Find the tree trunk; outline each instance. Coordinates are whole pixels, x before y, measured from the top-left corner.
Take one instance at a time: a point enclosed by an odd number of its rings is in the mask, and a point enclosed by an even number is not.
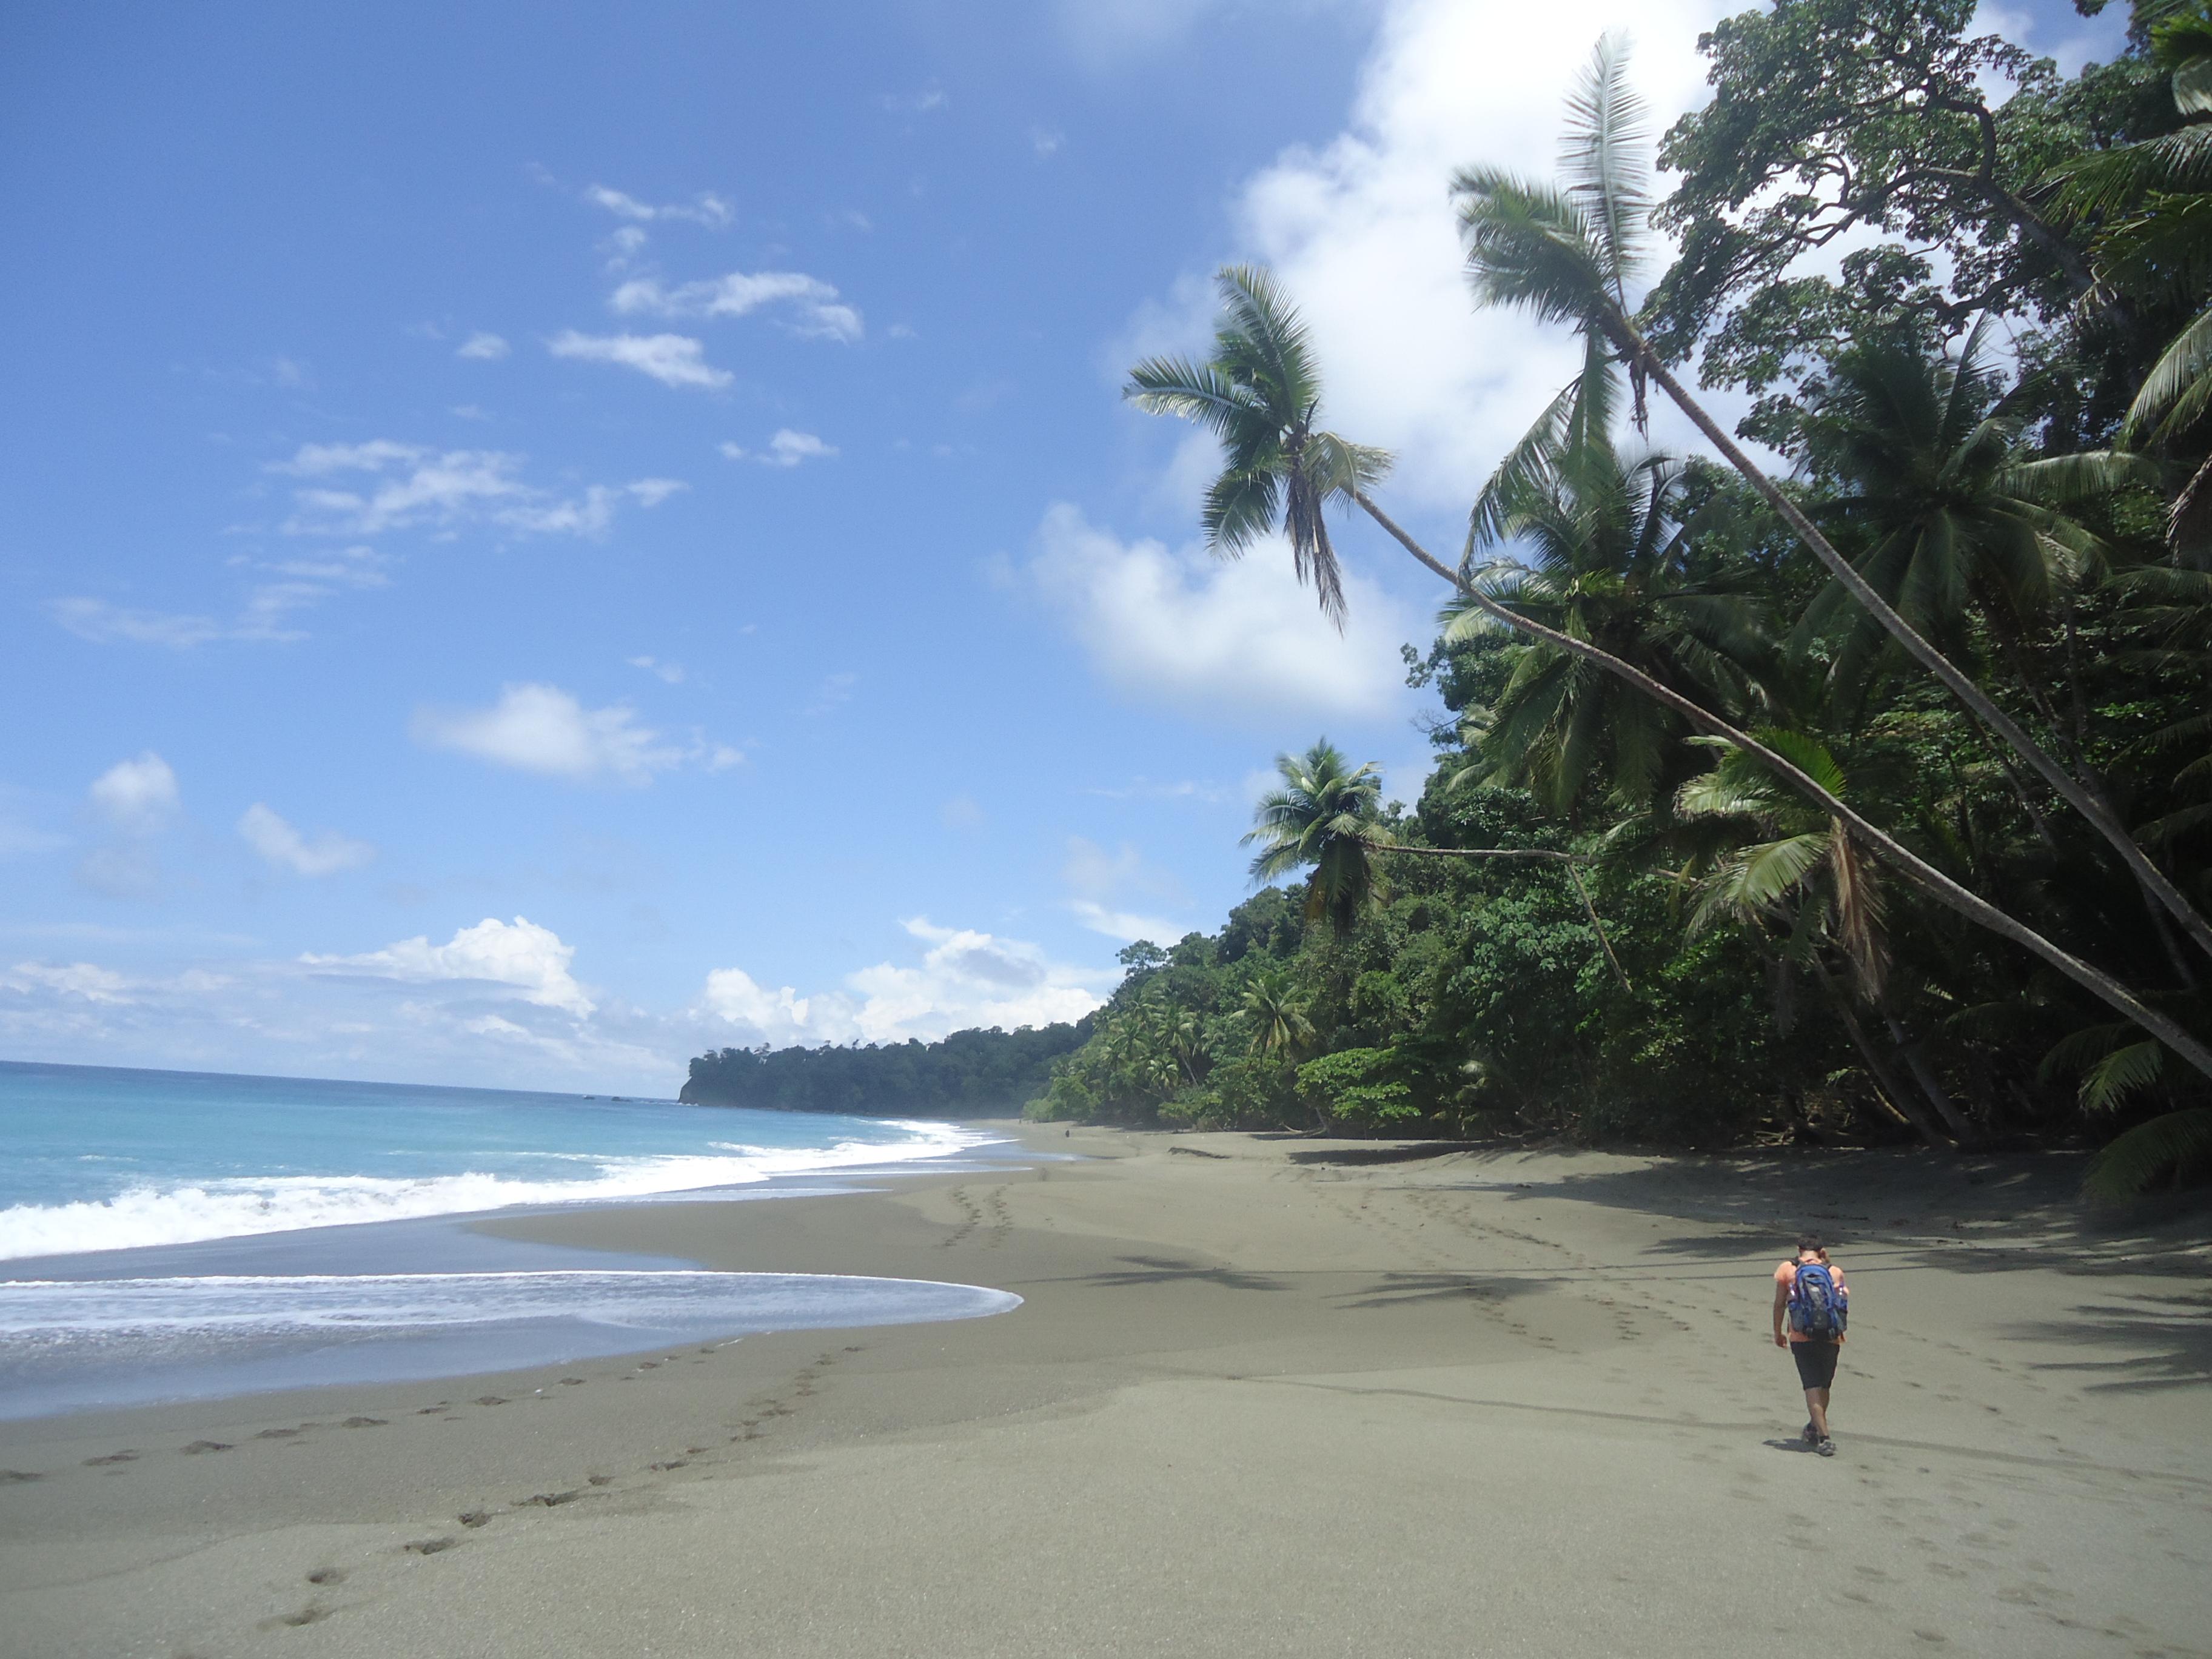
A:
[[[1752,756],[1786,783],[1846,825],[1873,853],[1936,902],[2036,955],[2167,1047],[2199,1073],[2212,1079],[2212,1051],[2176,1022],[2146,1006],[2122,984],[1965,888],[1850,807],[1786,758],[1714,714],[1596,646],[1559,632],[1507,609],[1439,562],[1362,491],[1353,497],[1378,525],[1427,568],[1455,587],[1474,605],[1503,624],[1593,664],[1686,719],[1695,728],[1721,738]]]
[[[1913,1129],[1929,1148],[1948,1149],[1952,1143],[1920,1106],[1898,1083],[1893,1072],[1869,1040],[1850,1003],[1848,994],[1841,989],[1828,973],[1816,961],[1811,968],[1875,1084],[1878,1094],[1893,1115]]]
[[[2100,805],[2068,770],[2035,743],[1964,673],[1900,616],[1762,471],[1683,386],[1624,315],[1606,318],[1607,333],[1632,363],[1640,364],[1698,429],[1782,518],[1857,603],[1960,701],[1978,720],[2015,751],[2112,846],[2146,890],[2154,894],[2197,947],[2212,957],[2212,921],[2208,921],[2143,852],[2126,827]]]
[[[1884,1009],[1881,1014],[1894,1046],[1928,1100],[1961,1144],[1970,1144],[1980,1137],[1968,1119],[1958,1109],[1929,1066],[1918,1040],[1911,1036],[1894,1016]]]

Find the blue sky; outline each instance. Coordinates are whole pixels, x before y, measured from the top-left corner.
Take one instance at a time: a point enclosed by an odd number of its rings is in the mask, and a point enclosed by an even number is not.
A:
[[[1237,840],[1271,756],[1325,732],[1414,793],[1426,749],[1396,650],[1429,637],[1426,579],[1370,535],[1348,532],[1353,622],[1334,637],[1269,550],[1221,568],[1194,544],[1204,446],[1119,404],[1119,372],[1140,354],[1203,340],[1210,270],[1232,258],[1273,263],[1315,323],[1342,428],[1401,452],[1392,498],[1417,530],[1449,548],[1473,484],[1565,374],[1565,343],[1514,319],[1471,317],[1458,286],[1443,179],[1462,161],[1548,167],[1561,91],[1601,28],[1632,25],[1648,94],[1668,118],[1698,96],[1699,4],[1126,3],[738,8],[12,9],[0,31],[0,179],[19,230],[0,253],[11,311],[0,535],[7,743],[0,766],[0,1056],[641,1092],[673,1089],[686,1055],[720,1043],[891,1038],[1079,1014],[1111,985],[1121,943],[1212,926],[1247,889]],[[2112,29],[2051,5],[2006,19],[2042,50],[2108,56]]]

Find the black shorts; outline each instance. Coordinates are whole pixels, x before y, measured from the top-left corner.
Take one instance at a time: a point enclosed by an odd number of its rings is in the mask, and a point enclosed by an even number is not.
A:
[[[1804,1390],[1832,1388],[1837,1367],[1840,1345],[1832,1341],[1792,1341],[1790,1347]]]

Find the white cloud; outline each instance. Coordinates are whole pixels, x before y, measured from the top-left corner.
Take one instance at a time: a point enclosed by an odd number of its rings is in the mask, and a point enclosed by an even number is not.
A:
[[[1127,943],[1143,938],[1164,944],[1178,939],[1188,930],[1174,921],[1121,908],[1128,896],[1173,901],[1182,897],[1177,883],[1147,866],[1133,846],[1125,842],[1113,854],[1082,836],[1072,836],[1062,872],[1063,880],[1076,895],[1068,906],[1087,929]]]
[[[659,659],[650,655],[641,655],[625,659],[629,665],[651,672],[665,683],[674,684],[682,683],[686,678],[686,671],[681,665]]]
[[[116,828],[134,834],[150,834],[163,827],[180,806],[180,793],[175,772],[161,757],[149,750],[131,759],[121,760],[94,781],[88,791],[90,804]]]
[[[690,204],[650,204],[623,191],[596,184],[585,191],[586,200],[623,219],[635,222],[682,221],[716,228],[729,224],[734,217],[732,204],[714,192],[702,192]]]
[[[1571,0],[1520,9],[1467,5],[1463,0],[1401,0],[1385,11],[1345,131],[1323,147],[1292,147],[1243,185],[1231,212],[1231,255],[1271,264],[1309,322],[1329,391],[1324,421],[1347,435],[1395,450],[1401,462],[1392,489],[1414,507],[1463,511],[1474,487],[1573,371],[1574,348],[1566,331],[1506,311],[1474,312],[1446,186],[1455,168],[1477,161],[1553,177],[1565,97],[1601,33],[1632,19],[1637,30],[1632,77],[1650,103],[1655,132],[1705,95],[1696,38],[1723,9],[1711,0],[1650,0],[1628,12],[1615,0]],[[1140,318],[1132,334],[1167,332],[1176,349],[1201,346],[1210,331],[1211,293],[1188,272],[1168,316]],[[1163,3],[1113,7],[1107,21],[1125,35],[1176,27],[1177,9]]]
[[[659,477],[649,477],[634,481],[625,487],[627,491],[648,510],[661,504],[674,495],[688,489],[690,486],[684,481]]]
[[[987,818],[982,808],[969,794],[960,793],[948,799],[940,805],[939,820],[948,828],[965,831],[979,830],[986,823]]]
[[[954,1030],[996,1025],[1008,1029],[1078,1019],[1101,1004],[1115,975],[1052,963],[1035,945],[976,931],[940,927],[919,916],[902,923],[908,933],[928,946],[916,966],[881,963],[848,975],[841,990],[802,996],[792,987],[763,987],[739,968],[717,969],[708,974],[701,1000],[702,1011],[757,1042],[899,1042],[913,1036],[932,1041]]]
[[[1064,145],[1065,134],[1056,130],[1033,128],[1030,136],[1033,153],[1039,161],[1048,159]]]
[[[734,460],[751,460],[759,464],[788,469],[809,460],[835,459],[841,452],[814,434],[783,428],[774,433],[764,450],[750,451],[730,441],[719,446],[724,457]]]
[[[363,866],[374,859],[376,849],[371,845],[329,830],[309,841],[295,828],[264,804],[257,802],[248,808],[237,824],[238,832],[270,866],[306,877],[322,877]]]
[[[1062,503],[1049,508],[1039,530],[1040,552],[1026,568],[1027,579],[1082,642],[1099,672],[1130,695],[1200,714],[1375,717],[1391,713],[1405,697],[1399,643],[1430,630],[1354,570],[1345,576],[1351,617],[1343,636],[1321,615],[1312,592],[1296,583],[1287,549],[1272,540],[1255,547],[1242,560],[1224,563],[1194,545],[1176,552],[1151,539],[1127,543],[1085,521],[1076,507]]]
[[[510,345],[501,336],[487,331],[478,331],[472,334],[456,351],[455,355],[460,358],[477,361],[495,361],[509,356]]]
[[[428,746],[452,750],[514,769],[584,783],[610,777],[631,785],[647,784],[653,774],[681,764],[690,755],[639,723],[635,711],[623,704],[587,711],[573,695],[544,684],[507,684],[495,706],[481,710],[418,710],[412,723],[415,738]]]
[[[865,329],[859,312],[840,300],[839,291],[830,283],[801,272],[763,271],[754,273],[733,272],[716,279],[686,283],[670,288],[653,277],[633,278],[617,288],[610,302],[617,313],[699,318],[741,317],[764,307],[776,307],[793,331],[806,337],[830,338],[848,343],[860,339]]]
[[[915,93],[884,94],[878,99],[882,107],[893,113],[932,113],[948,107],[948,97],[941,89],[933,88]]]
[[[436,450],[426,446],[380,439],[361,443],[302,446],[290,460],[270,465],[270,471],[317,481],[295,490],[295,511],[281,527],[288,534],[374,535],[415,528],[451,529],[467,523],[482,523],[524,533],[596,535],[605,531],[614,516],[615,492],[603,485],[588,486],[580,495],[562,498],[520,477],[526,457],[494,450]]]
[[[631,368],[672,387],[719,388],[731,384],[732,375],[704,362],[702,341],[676,334],[590,336],[569,329],[549,342],[549,349],[556,357],[609,363]]]
[[[432,945],[425,935],[401,940],[380,951],[349,956],[305,954],[302,964],[323,971],[343,970],[416,982],[479,981],[516,988],[528,1002],[584,1017],[594,1012],[595,1004],[569,973],[574,950],[551,931],[518,915],[511,925],[489,917],[474,926],[459,928],[447,945]]]
[[[226,621],[200,613],[175,613],[118,606],[100,599],[76,595],[54,600],[50,607],[56,621],[66,630],[90,642],[149,644],[185,651],[215,641],[285,642],[307,638],[306,632],[289,623],[292,613],[317,604],[329,590],[309,582],[279,582],[251,588],[237,617]]]
[[[131,1002],[131,983],[121,973],[89,963],[59,964],[24,962],[0,972],[0,988],[22,994],[43,992],[61,998],[76,998],[93,1004],[116,1006]]]

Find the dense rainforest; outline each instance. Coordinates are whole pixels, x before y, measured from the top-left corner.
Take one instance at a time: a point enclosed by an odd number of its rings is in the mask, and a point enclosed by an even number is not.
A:
[[[1417,803],[1384,805],[1375,770],[1323,741],[1285,757],[1250,836],[1260,890],[1214,933],[1129,947],[1121,985],[1055,1062],[1031,1115],[1146,1123],[1571,1136],[1705,1146],[1764,1139],[2098,1145],[2091,1184],[2118,1194],[2212,1170],[2212,3],[2136,0],[2120,58],[2069,76],[1976,22],[1972,0],[1776,0],[1702,36],[1713,96],[1658,137],[1659,191],[1620,43],[1607,39],[1570,97],[1559,179],[1534,180],[1474,161],[1449,180],[1472,305],[1518,309],[1580,338],[1583,365],[1479,490],[1462,545],[1438,554],[1404,530],[1386,507],[1389,456],[1327,427],[1322,366],[1288,295],[1265,269],[1226,269],[1211,354],[1139,362],[1124,392],[1141,410],[1194,422],[1222,445],[1201,526],[1223,556],[1289,555],[1328,615],[1345,609],[1334,538],[1357,525],[1437,578],[1438,636],[1407,668],[1437,696],[1437,766]],[[694,1063],[794,1079],[860,1062],[754,1054]],[[1684,416],[1700,441],[1671,453],[1649,435],[1656,403]],[[1724,424],[1699,395],[1717,390],[1747,414]]]
[[[1140,409],[1196,422],[1223,446],[1202,527],[1220,554],[1288,550],[1331,615],[1345,605],[1330,524],[1365,522],[1439,578],[1440,636],[1408,669],[1441,697],[1436,772],[1409,811],[1382,805],[1375,772],[1322,742],[1279,762],[1282,786],[1260,804],[1254,876],[1304,882],[1258,893],[1217,933],[1131,949],[1127,978],[1032,1110],[1040,1115],[1190,1124],[1553,1133],[1702,1146],[1770,1139],[2102,1142],[2092,1182],[2123,1193],[2212,1166],[2212,9],[2138,0],[2121,58],[2069,77],[1997,34],[1974,35],[1971,0],[1778,0],[1702,37],[1714,95],[1659,139],[1660,197],[1620,43],[1607,40],[1571,97],[1560,179],[1535,181],[1476,163],[1452,179],[1472,304],[1519,308],[1581,337],[1584,363],[1478,494],[1463,547],[1439,557],[1402,529],[1382,504],[1389,456],[1326,428],[1322,368],[1292,302],[1264,269],[1225,270],[1212,355],[1139,363],[1125,392]],[[1655,447],[1647,416],[1663,398],[1702,436],[1689,453]],[[1750,404],[1730,431],[1686,379]]]
[[[679,1098],[689,1103],[909,1118],[1015,1115],[1048,1087],[1054,1062],[1079,1047],[1091,1034],[1092,1021],[1011,1031],[994,1029],[957,1031],[938,1042],[842,1047],[726,1048],[694,1059]]]

